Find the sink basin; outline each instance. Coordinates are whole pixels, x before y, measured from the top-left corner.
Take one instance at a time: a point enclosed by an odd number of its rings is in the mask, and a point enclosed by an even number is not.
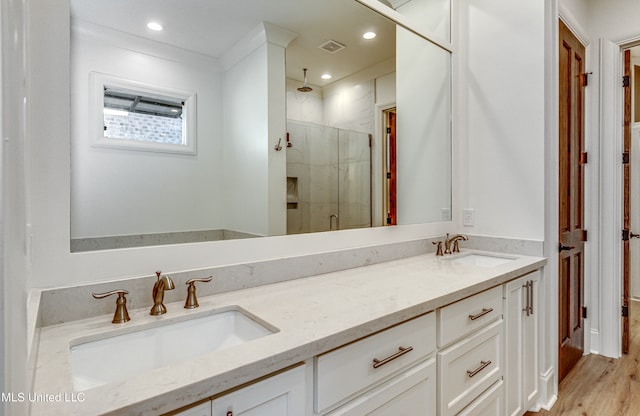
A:
[[[451,258],[451,261],[455,263],[471,265],[485,267],[493,267],[508,263],[514,260],[514,258],[497,256],[482,254],[470,254]]]
[[[236,346],[274,333],[278,330],[238,307],[220,311],[199,317],[166,324],[159,322],[155,327],[149,327],[132,332],[90,341],[75,343],[70,349],[74,390],[81,391],[116,381],[120,381],[147,371],[185,361],[204,354]]]

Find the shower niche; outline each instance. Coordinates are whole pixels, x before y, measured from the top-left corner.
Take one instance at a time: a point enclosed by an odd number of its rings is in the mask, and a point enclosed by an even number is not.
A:
[[[372,227],[371,164],[371,138],[369,134],[307,122],[288,120],[287,126],[291,145],[287,150],[287,234],[293,234],[334,230]]]

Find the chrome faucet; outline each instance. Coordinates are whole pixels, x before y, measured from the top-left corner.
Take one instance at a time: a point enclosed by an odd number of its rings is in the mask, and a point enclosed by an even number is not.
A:
[[[160,271],[156,272],[157,280],[153,287],[152,295],[154,303],[153,307],[151,308],[150,315],[161,315],[167,312],[166,308],[163,303],[164,295],[164,290],[173,290],[175,286],[172,280],[166,275],[161,275]]]
[[[459,252],[459,248],[458,243],[459,240],[464,240],[464,241],[468,240],[468,237],[464,235],[460,234],[455,235],[450,238],[448,232],[447,234],[444,243],[445,248],[444,253],[445,254],[452,254],[452,252],[454,252]],[[451,245],[453,242],[453,251],[452,250]]]

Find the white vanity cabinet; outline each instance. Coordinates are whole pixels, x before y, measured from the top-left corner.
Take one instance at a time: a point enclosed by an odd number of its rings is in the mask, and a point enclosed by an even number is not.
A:
[[[259,381],[216,398],[209,402],[187,410],[180,416],[384,416],[393,415],[416,416],[519,416],[535,406],[538,398],[538,374],[539,305],[538,294],[541,272],[537,270],[516,279],[472,295],[453,303],[316,356],[312,359],[313,371],[309,368],[311,362]]]
[[[539,395],[538,382],[539,330],[539,313],[540,309],[539,294],[540,271],[536,271],[504,284],[506,348],[505,349],[505,414],[509,416],[521,415],[535,405]]]
[[[370,390],[343,406],[334,411],[327,414],[327,416],[386,416],[390,415],[423,416],[436,416],[436,359],[431,359],[417,365],[379,386]]]
[[[478,414],[475,409],[487,409],[487,400],[492,400],[499,396],[500,403],[503,399],[498,384],[502,383],[503,369],[503,336],[504,330],[502,316],[502,286],[498,286],[459,301],[438,310],[439,342],[441,346],[438,357],[439,415],[444,416],[452,416],[460,413],[472,415]],[[487,399],[484,394],[487,390],[495,387],[495,393]]]
[[[198,405],[193,406],[181,411],[171,413],[168,415],[175,416],[211,416],[211,401],[209,400],[205,402]]]
[[[436,364],[434,356],[436,348],[436,332],[435,313],[428,313],[319,356],[315,360],[315,414],[324,415],[386,415],[390,414],[409,415],[435,415],[436,403]]]
[[[306,407],[305,366],[299,366],[295,368],[268,378],[214,399],[212,403],[212,416],[298,416],[306,414]]]

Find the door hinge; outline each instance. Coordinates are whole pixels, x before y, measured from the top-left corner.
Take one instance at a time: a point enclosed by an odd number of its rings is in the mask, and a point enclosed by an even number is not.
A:
[[[630,232],[629,229],[623,229],[622,232],[622,241],[629,241],[629,236]]]
[[[623,82],[622,84],[623,88],[629,87],[630,83],[630,79],[629,75],[625,75],[624,77],[623,75]]]
[[[629,316],[629,312],[628,307],[627,305],[623,305],[622,308],[622,317],[627,317]]]
[[[583,319],[587,319],[588,316],[587,312],[587,308],[588,307],[584,306],[582,308],[582,317]]]
[[[580,164],[587,164],[588,162],[588,153],[586,152],[582,152],[580,156]]]
[[[583,84],[581,85],[586,87],[588,84],[588,76],[594,73],[592,72],[589,72],[581,74],[582,83]]]
[[[622,163],[625,164],[629,164],[630,162],[630,155],[628,151],[627,152],[623,152],[622,157]]]
[[[582,241],[584,242],[588,241],[588,234],[587,230],[582,230]]]
[[[389,134],[391,133],[391,128],[389,127],[386,128],[386,133]]]

